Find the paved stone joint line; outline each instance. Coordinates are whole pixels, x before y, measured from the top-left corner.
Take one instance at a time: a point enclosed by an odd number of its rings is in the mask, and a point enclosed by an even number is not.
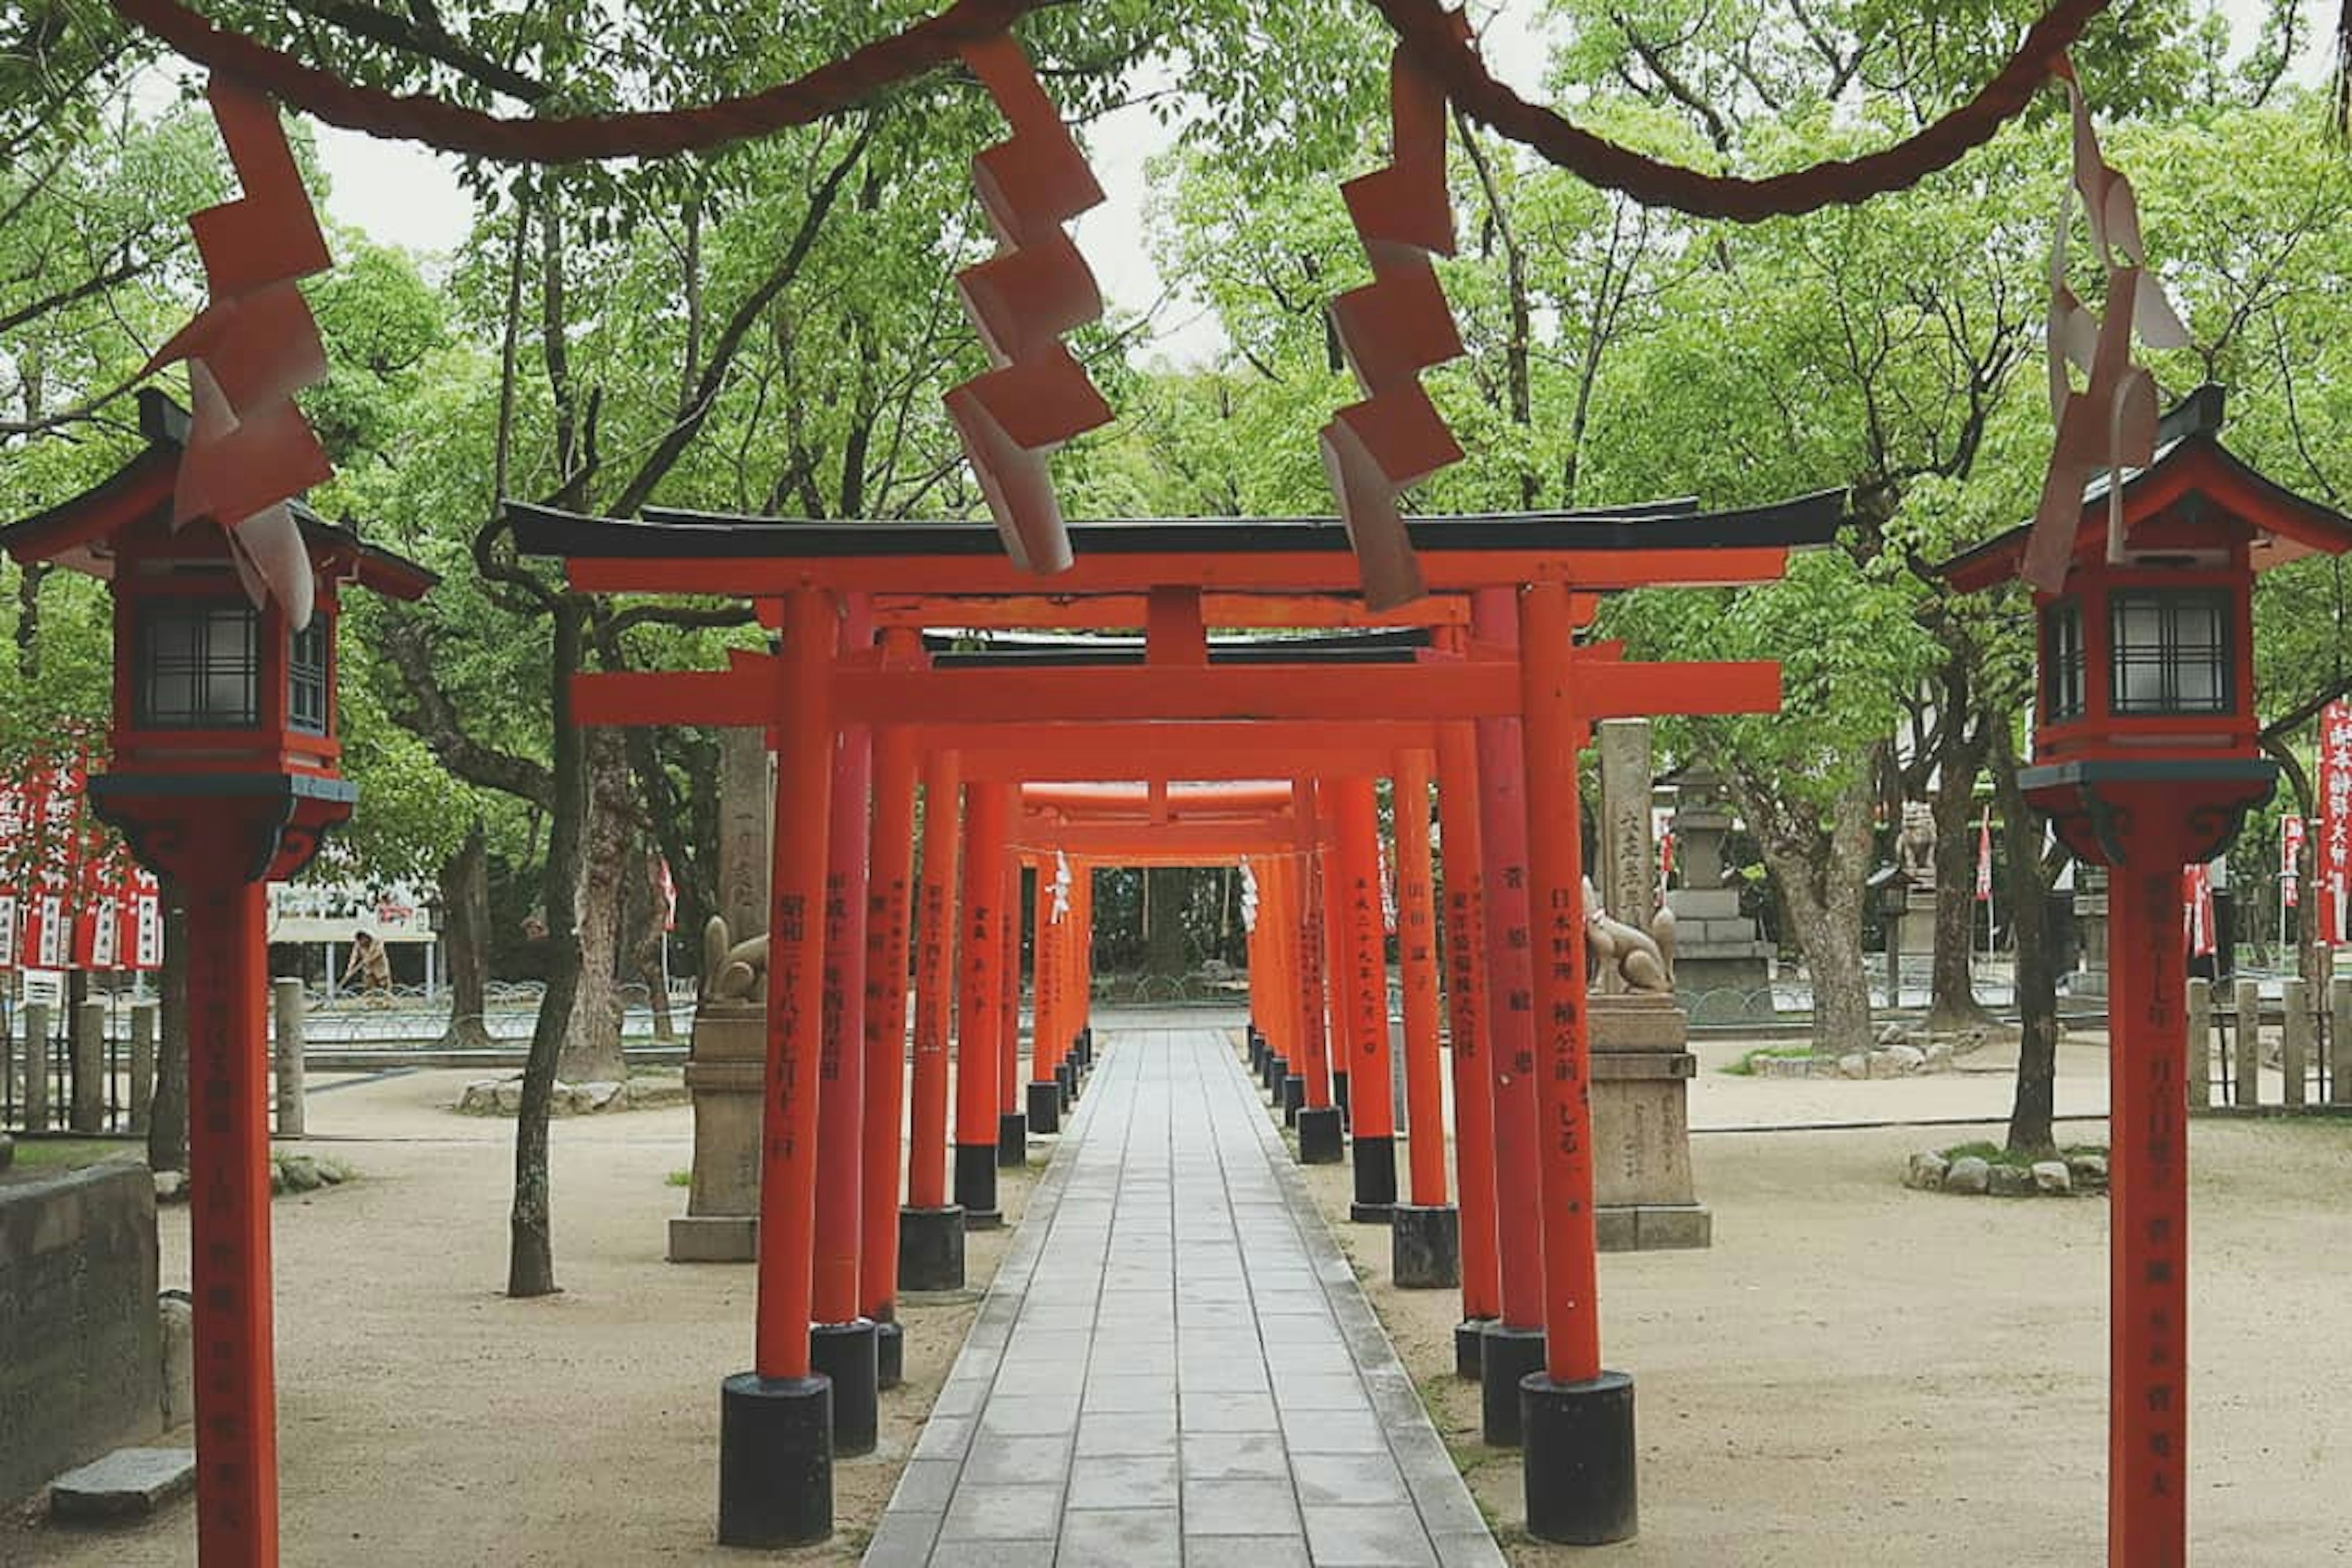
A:
[[[1221,1029],[1123,1031],[1105,1056],[1040,1184],[864,1560],[867,1568],[1501,1568],[1503,1558]]]

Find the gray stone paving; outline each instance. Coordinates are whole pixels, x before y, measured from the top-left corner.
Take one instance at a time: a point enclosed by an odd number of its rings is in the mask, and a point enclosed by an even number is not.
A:
[[[1103,1054],[864,1559],[866,1568],[1500,1568],[1504,1561],[1349,1270],[1318,1215],[1223,1029],[1123,1030]]]

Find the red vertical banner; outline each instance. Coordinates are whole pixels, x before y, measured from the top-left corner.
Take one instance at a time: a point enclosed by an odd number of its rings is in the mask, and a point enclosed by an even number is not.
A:
[[[133,914],[131,923],[133,936],[130,955],[131,968],[151,972],[161,968],[163,961],[163,922],[159,879],[142,867],[133,868],[130,884]]]
[[[2296,815],[2287,815],[2282,818],[2281,836],[2281,866],[2280,869],[2283,904],[2289,909],[2299,905],[2298,886],[2300,876],[2300,859],[2305,840],[2305,826],[2303,818]]]
[[[2347,887],[2352,885],[2352,704],[2340,699],[2326,705],[2320,717],[2319,778],[2321,812],[2318,863],[2315,868],[2322,943],[2341,946],[2346,936]]]
[[[1990,832],[1990,806],[1981,813],[1976,867],[1975,900],[1981,902],[1989,901],[1992,894],[1992,859]]]

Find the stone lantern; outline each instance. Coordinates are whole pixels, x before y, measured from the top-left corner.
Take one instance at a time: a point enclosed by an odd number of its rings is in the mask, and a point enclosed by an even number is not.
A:
[[[2352,521],[2283,490],[2221,447],[2221,390],[2206,386],[2163,420],[2153,462],[2094,484],[2078,515],[2070,568],[2057,593],[2037,593],[2037,724],[2023,789],[2078,858],[2108,868],[2112,1154],[2109,1563],[2162,1567],[2184,1562],[2188,1409],[2185,974],[2179,900],[2181,867],[2219,855],[2273,787],[2277,765],[2261,753],[2253,700],[2251,590],[2258,571],[2303,555],[2352,548]],[[1945,565],[1943,573],[1962,592],[1990,587],[2017,575],[2029,533],[2021,527]]]
[[[194,1312],[199,1551],[203,1563],[268,1563],[277,1561],[276,1454],[270,1290],[266,883],[306,866],[327,830],[350,817],[358,792],[340,773],[335,697],[335,636],[341,588],[352,584],[409,600],[428,590],[435,576],[295,505],[292,515],[318,583],[312,614],[298,626],[280,603],[249,598],[225,531],[206,517],[173,526],[173,503],[186,416],[152,390],[140,395],[146,449],[97,488],[0,531],[0,542],[19,563],[53,563],[107,579],[113,597],[114,672],[110,772],[89,781],[93,808],[122,833],[142,863],[171,881],[188,911],[190,1227]]]

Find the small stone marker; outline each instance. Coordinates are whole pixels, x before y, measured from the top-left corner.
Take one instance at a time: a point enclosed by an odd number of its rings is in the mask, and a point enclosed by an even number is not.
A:
[[[67,1473],[52,1484],[49,1512],[54,1521],[71,1523],[102,1523],[142,1520],[152,1516],[163,1505],[194,1488],[195,1454],[187,1449],[127,1447]]]

